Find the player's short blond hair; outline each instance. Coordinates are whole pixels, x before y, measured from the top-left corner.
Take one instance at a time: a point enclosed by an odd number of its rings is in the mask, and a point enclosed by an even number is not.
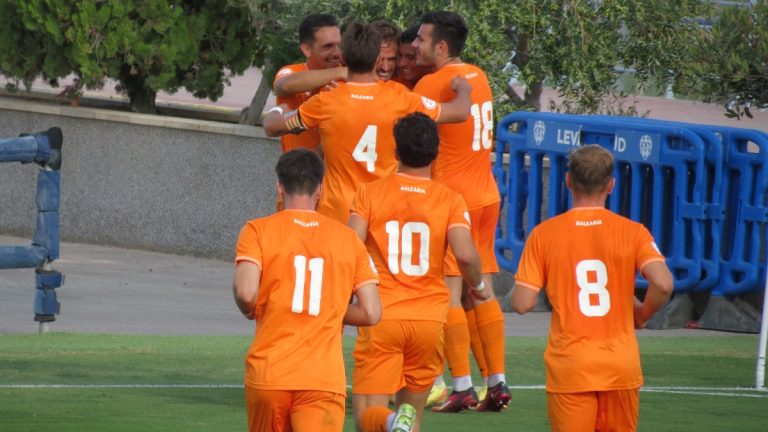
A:
[[[595,144],[584,145],[571,153],[568,160],[568,168],[570,173],[571,185],[575,192],[586,195],[591,195],[606,187],[613,177],[614,160],[612,153],[600,146]]]

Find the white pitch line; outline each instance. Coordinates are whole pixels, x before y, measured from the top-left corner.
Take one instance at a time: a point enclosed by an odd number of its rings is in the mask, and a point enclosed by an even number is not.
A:
[[[243,388],[243,384],[0,384],[0,388],[23,389],[106,389],[110,388],[117,389],[211,389],[224,388],[228,389]],[[660,386],[658,387],[642,387],[640,392],[712,396],[733,397],[768,398],[768,391],[745,387],[690,387]],[[545,390],[545,385],[519,385],[508,387],[512,390]],[[756,392],[754,393],[742,393],[744,392]]]

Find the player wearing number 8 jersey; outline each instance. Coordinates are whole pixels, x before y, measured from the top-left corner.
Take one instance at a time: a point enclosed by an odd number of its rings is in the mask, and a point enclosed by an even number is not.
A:
[[[245,388],[249,430],[262,432],[313,431],[340,432],[343,428],[346,390],[341,341],[342,322],[354,325],[372,325],[379,321],[381,309],[376,287],[377,275],[365,247],[352,229],[314,211],[321,185],[323,171],[322,162],[315,152],[299,148],[283,154],[277,164],[279,193],[284,197],[285,209],[273,215],[249,221],[242,229],[237,243],[234,294],[237,305],[247,318],[256,320],[256,334],[246,356]],[[359,300],[356,304],[348,304],[353,292]]]
[[[362,186],[355,196],[349,223],[363,239],[379,271],[382,306],[382,321],[376,326],[360,330],[354,353],[355,363],[352,392],[358,430],[365,431],[382,431],[390,413],[387,407],[390,393],[398,392],[396,401],[416,407],[416,431],[420,421],[429,389],[442,367],[443,326],[448,310],[449,294],[443,280],[442,264],[448,243],[454,250],[462,273],[474,285],[481,285],[479,258],[471,239],[466,206],[461,196],[443,185],[430,179],[430,165],[437,153],[438,137],[435,123],[421,113],[414,113],[398,121],[394,130],[400,164],[397,173]]]
[[[532,230],[526,242],[515,277],[516,282],[512,298],[514,310],[523,314],[534,307],[539,290],[546,287],[546,294],[553,307],[549,339],[545,355],[549,418],[553,431],[632,431],[636,429],[638,409],[638,389],[643,384],[635,328],[642,328],[651,315],[666,302],[672,292],[672,277],[651,235],[644,226],[605,209],[604,204],[614,185],[612,154],[598,145],[586,145],[570,154],[566,183],[573,197],[573,209],[543,222]],[[650,283],[643,303],[634,297],[636,271],[641,272]]]
[[[396,119],[412,112],[422,112],[439,122],[463,121],[469,113],[469,95],[471,88],[464,79],[455,79],[452,83],[456,96],[452,102],[440,104],[429,99],[409,92],[403,85],[390,81],[378,81],[374,69],[381,44],[381,36],[372,25],[348,24],[342,39],[342,49],[349,72],[349,80],[336,88],[313,96],[296,111],[282,115],[274,112],[265,117],[264,125],[266,133],[271,136],[317,127],[321,137],[321,146],[327,171],[324,181],[324,191],[317,211],[344,223],[348,220],[350,206],[355,193],[360,185],[393,173],[396,168],[392,127]]]

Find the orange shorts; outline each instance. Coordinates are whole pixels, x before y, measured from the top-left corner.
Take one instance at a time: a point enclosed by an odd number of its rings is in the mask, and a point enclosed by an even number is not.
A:
[[[286,390],[269,390],[257,389],[246,386],[246,404],[249,432],[311,432],[315,431],[328,432],[342,432],[345,414],[345,395],[330,392],[303,390],[292,391]]]
[[[444,339],[443,328],[445,323],[434,321],[404,320],[383,320],[374,327],[359,327],[357,342],[353,355],[354,363],[352,394],[393,394],[405,386],[410,392],[419,393],[430,389],[437,376],[441,373],[444,360],[443,351]]]
[[[639,389],[575,393],[547,393],[547,406],[552,432],[588,432],[598,431],[625,432],[636,431],[639,408]]]
[[[500,204],[496,203],[490,205],[469,211],[471,226],[471,234],[481,260],[481,273],[497,273],[499,269],[496,258],[494,244],[499,215]],[[447,276],[461,276],[454,254],[449,247],[446,253],[444,264],[444,274]]]

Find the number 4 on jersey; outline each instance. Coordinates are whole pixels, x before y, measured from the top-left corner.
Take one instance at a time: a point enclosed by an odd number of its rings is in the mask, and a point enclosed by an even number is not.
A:
[[[376,147],[377,131],[377,125],[368,125],[353,151],[352,156],[355,161],[365,163],[367,172],[375,172],[375,163],[377,159]]]

